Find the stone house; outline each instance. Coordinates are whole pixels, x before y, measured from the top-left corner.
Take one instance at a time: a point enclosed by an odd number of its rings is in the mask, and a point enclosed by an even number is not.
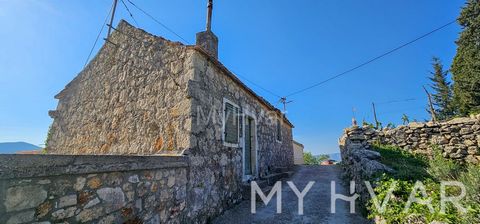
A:
[[[291,142],[293,142],[294,158],[294,164],[297,165],[302,165],[304,164],[304,160],[303,155],[304,145],[294,140]]]
[[[266,178],[275,171],[293,166],[292,124],[280,111],[241,82],[237,77],[217,60],[218,38],[208,29],[197,34],[197,44],[192,46],[170,41],[134,27],[122,20],[95,57],[55,98],[59,100],[57,108],[48,114],[54,119],[47,142],[49,154],[94,155],[154,155],[187,156],[190,163],[188,197],[192,199],[189,205],[189,216],[199,216],[210,217],[242,199],[242,186],[249,180]]]

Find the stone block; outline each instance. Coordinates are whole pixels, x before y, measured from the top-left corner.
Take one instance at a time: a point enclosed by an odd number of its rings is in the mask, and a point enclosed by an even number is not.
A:
[[[31,210],[32,211],[27,211],[19,213],[16,214],[10,217],[6,223],[7,224],[15,224],[24,223],[28,223],[34,220],[35,211]]]
[[[40,186],[30,186],[18,186],[9,188],[6,193],[6,199],[4,203],[7,212],[16,211],[32,208],[36,207],[42,203],[47,199],[47,192]]]
[[[60,198],[58,204],[58,208],[61,208],[76,205],[77,203],[77,195],[69,195]]]

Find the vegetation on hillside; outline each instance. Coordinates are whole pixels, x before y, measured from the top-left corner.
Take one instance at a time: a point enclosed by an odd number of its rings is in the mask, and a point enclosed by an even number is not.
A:
[[[314,156],[311,152],[304,152],[303,156],[304,158],[304,164],[307,165],[318,165],[323,161],[330,159],[330,156],[328,155],[323,154],[318,156]]]
[[[428,159],[420,155],[414,155],[395,147],[389,146],[375,146],[375,150],[379,151],[383,157],[381,162],[393,168],[396,172],[392,174],[384,174],[375,180],[374,191],[380,205],[389,194],[390,187],[395,183],[394,189],[385,210],[381,211],[375,206],[374,199],[370,200],[368,207],[369,213],[369,218],[379,218],[387,223],[430,223],[434,221],[448,223],[480,223],[480,175],[480,167],[476,165],[469,165],[463,166],[453,161],[443,158],[438,149],[433,149],[435,153],[433,157]],[[458,181],[464,183],[467,194],[460,203],[468,211],[464,214],[451,203],[447,201],[444,212],[441,211],[441,186],[440,181]],[[405,209],[414,186],[418,187],[417,181],[421,181],[426,191],[424,196],[420,188],[416,188],[415,197],[421,199],[432,201],[428,204],[432,207],[418,203],[412,203],[407,212]],[[460,188],[456,186],[447,186],[445,192],[447,197],[460,195]],[[433,213],[429,210],[433,207]]]

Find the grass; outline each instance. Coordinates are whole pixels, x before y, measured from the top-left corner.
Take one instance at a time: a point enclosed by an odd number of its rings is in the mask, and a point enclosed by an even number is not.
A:
[[[428,161],[425,157],[418,155],[414,155],[403,150],[393,146],[380,145],[376,145],[372,148],[381,154],[382,158],[381,158],[380,162],[395,170],[396,172],[390,175],[392,177],[396,179],[405,180],[423,180],[427,178],[431,178],[431,175],[427,171],[428,165]]]

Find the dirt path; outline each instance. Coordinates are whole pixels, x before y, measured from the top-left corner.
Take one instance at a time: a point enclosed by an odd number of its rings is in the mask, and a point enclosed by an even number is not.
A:
[[[304,215],[298,215],[298,198],[285,181],[282,182],[282,214],[276,214],[276,194],[266,207],[261,201],[257,203],[256,214],[250,213],[250,201],[244,201],[232,209],[227,211],[221,216],[214,220],[213,223],[273,223],[277,224],[284,223],[349,223],[362,224],[368,222],[359,215],[349,213],[350,208],[348,203],[341,200],[337,200],[336,205],[336,213],[331,215],[330,202],[331,181],[336,181],[336,193],[349,196],[344,186],[342,186],[340,181],[341,169],[336,166],[300,166],[291,179],[291,180],[301,192],[311,180],[316,182],[304,198]]]

